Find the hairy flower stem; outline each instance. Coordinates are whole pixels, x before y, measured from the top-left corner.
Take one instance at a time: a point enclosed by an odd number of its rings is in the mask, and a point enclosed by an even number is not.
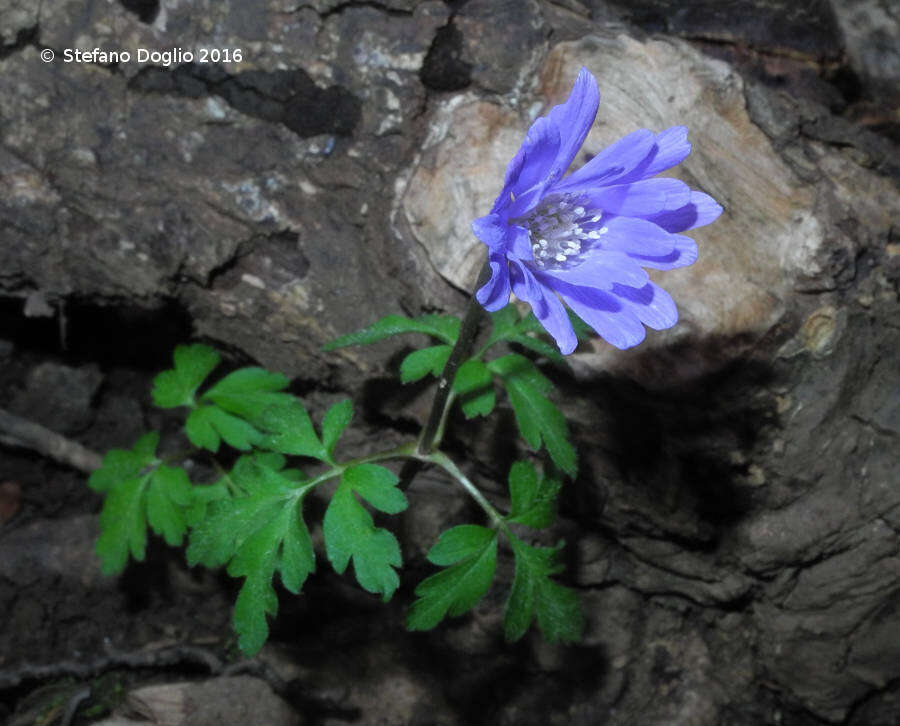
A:
[[[462,322],[458,338],[450,354],[439,380],[437,389],[428,420],[420,435],[416,452],[421,455],[428,455],[440,441],[439,433],[442,433],[443,427],[442,423],[447,410],[453,383],[457,370],[470,356],[484,316],[484,309],[473,295],[470,299]],[[490,268],[486,263],[480,272],[475,288],[480,288],[490,276]]]
[[[423,456],[430,454],[442,438],[448,412],[453,400],[452,391],[452,384],[458,368],[470,355],[483,319],[484,310],[473,295],[468,303],[457,340],[449,356],[440,378],[427,422],[420,435],[416,447],[416,454]],[[399,489],[406,490],[423,465],[423,460],[414,458],[406,461],[400,472]],[[491,270],[487,262],[481,269],[475,287],[477,291],[490,277]]]

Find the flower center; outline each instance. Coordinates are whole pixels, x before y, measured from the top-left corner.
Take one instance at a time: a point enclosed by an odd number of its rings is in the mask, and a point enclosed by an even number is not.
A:
[[[567,269],[582,263],[582,256],[608,229],[600,224],[603,210],[586,208],[587,200],[577,194],[550,195],[527,215],[512,222],[528,229],[534,258],[532,265],[539,269]]]

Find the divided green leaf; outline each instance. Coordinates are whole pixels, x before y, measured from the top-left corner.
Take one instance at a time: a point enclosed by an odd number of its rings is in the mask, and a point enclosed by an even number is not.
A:
[[[453,384],[453,389],[459,396],[462,409],[466,417],[470,419],[478,415],[485,416],[489,415],[495,406],[496,394],[493,383],[493,377],[487,366],[477,359],[470,359],[463,363],[457,371]]]
[[[407,383],[420,380],[429,374],[440,377],[452,349],[450,345],[438,345],[414,351],[407,355],[401,363],[400,371],[401,383]]]
[[[511,501],[511,510],[506,520],[511,523],[515,523],[538,529],[550,526],[555,518],[556,499],[561,487],[560,482],[545,478],[539,478],[535,469],[530,463],[517,461],[512,465],[509,475],[509,482]]]
[[[143,560],[146,548],[146,509],[144,501],[144,491],[158,462],[155,453],[160,437],[155,431],[142,436],[130,450],[112,449],[103,459],[102,467],[92,473],[88,483],[91,488],[106,495],[100,517],[101,534],[94,548],[101,559],[101,569],[104,574],[117,574],[123,570],[130,554],[135,560]]]
[[[456,342],[459,334],[460,320],[453,316],[427,315],[411,318],[399,315],[388,315],[362,330],[342,336],[323,346],[323,350],[328,351],[347,346],[370,344],[394,335],[409,333],[423,333],[451,345]]]
[[[522,438],[533,450],[537,450],[543,442],[556,466],[574,478],[577,471],[576,453],[568,437],[568,428],[564,416],[546,396],[552,388],[550,381],[540,373],[533,363],[522,355],[510,354],[488,362],[488,368],[500,377],[506,388]]]
[[[203,405],[191,410],[185,423],[185,431],[189,439],[195,446],[217,452],[223,439],[232,447],[242,451],[247,451],[262,442],[264,437],[252,424],[216,406],[210,405]]]
[[[101,572],[108,575],[122,573],[130,554],[133,559],[140,561],[144,559],[146,548],[146,510],[144,502],[144,492],[151,475],[147,474],[143,476],[127,479],[121,482],[107,493],[99,520],[101,532],[94,549],[101,560]]]
[[[270,372],[260,367],[250,367],[234,371],[219,381],[203,394],[202,400],[213,402],[223,410],[252,422],[258,421],[265,409],[271,406],[289,404],[294,400],[290,394],[280,393],[289,385],[289,381],[283,374]]]
[[[284,457],[269,454],[243,456],[236,463],[229,476],[247,495],[213,501],[206,517],[192,530],[187,555],[190,566],[201,563],[211,568],[228,563],[228,575],[246,578],[237,599],[234,615],[234,625],[241,649],[248,655],[256,653],[268,637],[267,616],[277,613],[277,598],[272,583],[275,572],[280,573],[282,584],[291,592],[298,593],[307,577],[315,568],[314,552],[308,530],[302,519],[302,500],[307,490],[288,470],[280,470]]]
[[[495,573],[497,556],[497,532],[479,525],[460,525],[444,532],[426,556],[429,561],[445,569],[427,578],[416,587],[415,593],[419,598],[411,606],[407,619],[407,628],[411,630],[427,630],[433,628],[448,615],[457,617],[468,611],[478,603],[489,589]]]
[[[492,332],[486,344],[488,347],[502,340],[508,340],[510,335],[515,335],[521,319],[517,307],[510,303],[499,310],[495,312],[490,313],[490,317],[492,325]]]
[[[348,425],[353,415],[353,404],[350,399],[346,399],[331,406],[322,419],[322,441],[329,458],[333,458],[335,447],[341,435]]]
[[[88,485],[97,492],[107,492],[123,481],[134,478],[139,477],[144,469],[157,461],[155,452],[159,442],[159,434],[155,432],[150,432],[141,436],[130,450],[112,449],[104,456],[101,467],[93,472],[89,478]]]
[[[547,332],[531,312],[521,318],[515,306],[510,304],[491,315],[493,328],[486,347],[501,341],[515,343],[531,350],[558,364],[566,364],[566,359],[554,344],[546,340]],[[582,341],[591,336],[593,330],[571,311],[566,309],[578,340]]]
[[[304,406],[299,400],[293,398],[291,403],[267,409],[263,416],[263,426],[269,432],[262,443],[265,448],[291,455],[312,457],[331,463],[331,454],[320,439]]]
[[[189,511],[194,503],[193,488],[184,469],[161,464],[155,453],[159,437],[155,431],[141,437],[131,450],[112,450],[104,458],[102,467],[92,474],[88,483],[91,488],[106,494],[100,517],[101,534],[97,541],[96,550],[101,560],[101,569],[106,574],[117,574],[125,568],[129,555],[140,562],[145,557],[148,525],[171,546],[179,546],[187,529]]]
[[[153,531],[162,536],[170,546],[179,546],[187,529],[187,510],[192,503],[193,491],[186,472],[182,468],[163,465],[157,468],[151,478],[146,494],[146,509],[148,522]]]
[[[578,340],[583,341],[595,335],[594,330],[575,313],[570,309],[566,307],[566,312]],[[545,330],[541,324],[534,315],[533,312],[529,312],[522,320],[519,326],[520,331],[526,333],[537,333],[546,334]]]
[[[407,509],[406,496],[396,486],[399,480],[389,469],[373,464],[360,464],[345,471],[326,511],[323,526],[327,555],[336,573],[343,574],[352,558],[356,577],[361,586],[368,591],[382,596],[385,601],[389,600],[399,585],[399,578],[395,570],[403,564],[398,541],[388,530],[375,527],[372,517],[357,499],[357,494],[376,509],[392,515]]]
[[[537,329],[532,329],[531,321],[537,322],[532,313],[520,319],[516,307],[510,304],[495,313],[491,314],[493,326],[492,333],[487,343],[487,348],[501,341],[515,343],[532,350],[558,364],[565,364],[565,358],[554,345],[539,337],[534,336],[538,333],[546,333],[538,322]]]
[[[561,544],[554,548],[534,547],[526,544],[513,536],[511,542],[515,557],[515,575],[504,617],[504,629],[507,640],[516,641],[524,635],[535,618],[547,642],[576,642],[581,638],[585,623],[578,596],[576,592],[557,583],[550,577],[561,571],[563,567],[556,561]]]
[[[194,527],[205,518],[210,504],[215,501],[228,498],[229,494],[227,487],[223,479],[213,484],[196,486],[193,488],[192,501],[191,505],[185,513],[185,519],[188,527]]]
[[[177,346],[174,352],[174,368],[160,373],[154,378],[152,394],[155,405],[161,408],[172,408],[182,406],[193,406],[196,391],[206,378],[218,364],[220,360],[219,354],[207,345],[195,344],[188,346]]]

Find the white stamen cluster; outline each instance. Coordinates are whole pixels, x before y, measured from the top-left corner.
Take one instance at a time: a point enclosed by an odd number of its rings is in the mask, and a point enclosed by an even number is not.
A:
[[[566,194],[545,199],[527,216],[515,222],[527,229],[531,240],[535,266],[541,269],[559,269],[572,267],[580,262],[578,256],[588,248],[593,241],[598,239],[608,231],[606,227],[597,228],[596,224],[601,220],[601,210],[586,210],[581,198]]]

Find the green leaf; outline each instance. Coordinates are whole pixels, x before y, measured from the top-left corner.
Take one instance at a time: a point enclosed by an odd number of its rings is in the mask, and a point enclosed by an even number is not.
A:
[[[582,341],[594,336],[594,330],[570,309],[566,307],[566,312],[578,340]],[[546,334],[546,331],[534,315],[533,312],[529,312],[522,320],[517,327],[517,331],[525,333],[537,333]]]
[[[433,628],[446,616],[459,616],[471,609],[480,601],[490,587],[496,569],[497,547],[497,533],[489,528],[473,525],[461,525],[444,532],[426,556],[430,562],[447,568],[423,580],[414,591],[418,597],[410,609],[407,619],[407,628],[411,630],[427,630]]]
[[[444,567],[455,564],[467,558],[473,557],[481,553],[496,537],[495,530],[482,526],[469,524],[456,526],[442,533],[437,542],[428,552],[426,559],[433,564]]]
[[[550,526],[555,518],[555,502],[561,487],[560,483],[551,479],[539,478],[535,469],[529,462],[515,462],[510,469],[509,482],[511,501],[511,510],[506,520],[511,523],[515,523],[538,529]]]
[[[253,656],[261,649],[267,639],[269,632],[266,615],[277,616],[278,604],[277,595],[271,584],[272,573],[266,566],[261,567],[246,578],[237,597],[233,617],[233,625],[239,637],[238,644],[243,653],[248,656]]]
[[[147,507],[145,501],[146,488],[159,462],[155,452],[160,436],[155,432],[150,432],[140,437],[131,450],[112,449],[104,458],[101,468],[92,473],[88,483],[91,488],[106,495],[100,517],[101,534],[96,544],[96,551],[101,560],[101,569],[104,574],[117,574],[123,570],[130,554],[135,560],[143,560],[146,548]]]
[[[209,567],[221,566],[229,561],[247,536],[264,526],[283,508],[286,501],[298,496],[297,490],[300,485],[285,476],[286,472],[270,468],[268,457],[257,455],[247,455],[239,458],[228,477],[246,494],[210,502],[208,516],[191,531],[187,557],[189,565],[203,564]]]
[[[551,344],[540,338],[532,337],[527,334],[523,333],[521,334],[513,335],[507,338],[508,342],[516,343],[537,353],[558,364],[567,364],[566,359],[553,344]]]
[[[350,399],[346,399],[331,406],[322,420],[322,442],[330,459],[333,459],[335,447],[341,435],[351,420],[353,413],[353,404]]]
[[[207,345],[196,344],[188,346],[177,346],[174,352],[174,369],[165,371],[157,375],[154,380],[152,395],[155,405],[161,408],[172,408],[182,406],[193,406],[196,391],[205,379],[219,363],[220,355]]]
[[[211,401],[224,410],[252,422],[259,419],[265,409],[271,406],[290,403],[293,399],[291,395],[279,392],[289,385],[289,381],[283,374],[270,372],[260,367],[251,367],[237,370],[223,378],[203,394],[202,400]]]
[[[454,316],[426,315],[411,319],[400,315],[388,315],[362,330],[342,336],[322,347],[324,351],[328,351],[347,346],[370,344],[394,335],[409,333],[423,333],[449,344],[455,343],[459,334],[460,320]]]
[[[507,641],[516,641],[526,633],[535,617],[547,642],[576,642],[580,639],[584,629],[584,618],[577,593],[553,581],[550,577],[563,569],[557,562],[557,555],[561,545],[553,548],[529,546],[513,536],[511,542],[515,557],[515,575],[504,617],[504,628]]]
[[[101,570],[105,575],[118,574],[123,570],[127,562],[129,554],[136,560],[140,561],[144,559],[146,547],[146,518],[144,500],[144,491],[152,473],[148,473],[142,476],[130,478],[119,482],[107,494],[100,517],[101,534],[97,541],[95,549],[101,560]]]
[[[558,364],[565,364],[566,360],[554,344],[549,343],[542,338],[534,337],[539,334],[547,335],[545,330],[531,312],[521,319],[515,306],[510,304],[491,315],[493,326],[492,333],[485,347],[489,347],[500,341],[515,343],[532,350]]]
[[[518,427],[523,438],[533,450],[537,450],[543,442],[556,466],[574,478],[577,471],[576,453],[568,438],[568,429],[563,413],[545,396],[553,388],[551,384],[526,357],[516,354],[511,354],[494,360],[488,364],[489,369],[500,377],[504,383],[513,409]]]
[[[399,578],[395,570],[403,564],[398,542],[392,533],[382,528],[376,528],[371,516],[356,498],[355,493],[362,497],[378,510],[392,514],[404,510],[407,505],[406,498],[396,486],[398,479],[393,473],[383,467],[372,464],[361,464],[345,471],[326,511],[323,526],[327,555],[336,573],[343,574],[352,558],[356,577],[360,585],[369,592],[382,595],[385,601],[389,600],[399,585]]]
[[[414,351],[407,355],[402,362],[400,368],[400,377],[403,384],[420,380],[430,373],[438,378],[443,370],[452,349],[450,345],[438,345]]]
[[[515,343],[535,352],[558,364],[567,364],[566,357],[562,355],[554,344],[544,339],[549,335],[531,311],[520,319],[516,307],[510,304],[495,313],[491,314],[493,329],[486,345],[486,349],[500,341]],[[568,308],[567,313],[579,342],[585,340],[593,335],[594,331]]]
[[[453,390],[460,396],[461,406],[466,417],[470,419],[478,415],[487,416],[493,410],[496,400],[492,374],[485,364],[476,359],[470,359],[463,363],[457,371],[453,384]]]
[[[262,444],[266,448],[289,455],[313,457],[326,462],[330,462],[330,454],[317,435],[306,409],[299,400],[295,399],[291,404],[268,409],[263,416],[263,426],[269,433]]]
[[[213,484],[194,486],[192,493],[192,501],[185,513],[185,520],[188,527],[194,527],[206,517],[209,506],[212,502],[224,499],[229,496],[227,488],[223,480]]]
[[[155,452],[159,441],[159,434],[155,432],[150,432],[141,436],[130,450],[112,449],[104,456],[101,468],[94,471],[89,478],[88,485],[97,492],[107,492],[124,480],[138,477],[144,468],[156,462]]]
[[[214,452],[218,451],[221,438],[234,448],[245,451],[262,442],[264,437],[253,425],[242,419],[215,406],[207,405],[192,409],[185,423],[185,431],[189,439],[194,445]]]
[[[270,521],[246,538],[236,552],[227,569],[229,576],[246,578],[236,603],[234,614],[234,627],[239,636],[239,645],[246,654],[254,654],[262,647],[268,635],[267,614],[274,616],[277,612],[277,597],[271,582],[277,569],[281,569],[282,581],[293,593],[299,593],[302,583],[314,568],[314,555],[306,526],[301,524],[295,503],[282,500],[281,506]]]
[[[280,570],[282,583],[287,590],[295,594],[299,594],[307,576],[315,570],[315,559],[313,546],[309,532],[304,523],[299,516],[291,516],[287,521],[283,534],[281,551],[278,566]]]
[[[349,487],[376,509],[387,514],[396,514],[406,509],[408,505],[407,499],[402,491],[397,488],[398,478],[394,473],[385,467],[369,463],[365,463],[351,467],[344,472],[342,479],[342,485]]]
[[[315,568],[314,552],[308,530],[302,519],[302,500],[307,490],[304,482],[297,482],[289,470],[279,470],[285,458],[272,454],[242,456],[235,464],[230,477],[247,495],[212,501],[207,516],[191,532],[187,558],[191,566],[200,563],[212,567],[228,564],[228,575],[246,578],[235,605],[234,622],[241,649],[250,656],[258,651],[268,636],[267,615],[276,615],[278,602],[272,583],[276,572],[280,573],[282,582],[289,591],[298,593],[307,577]]]
[[[488,347],[501,340],[505,340],[510,335],[515,334],[516,327],[520,320],[519,312],[514,304],[508,304],[499,310],[490,314],[492,325],[492,332],[487,343]]]
[[[186,472],[180,468],[162,465],[154,472],[147,489],[146,511],[149,525],[157,534],[162,535],[169,546],[180,546],[184,534],[187,528],[186,509],[192,502],[192,487]]]

